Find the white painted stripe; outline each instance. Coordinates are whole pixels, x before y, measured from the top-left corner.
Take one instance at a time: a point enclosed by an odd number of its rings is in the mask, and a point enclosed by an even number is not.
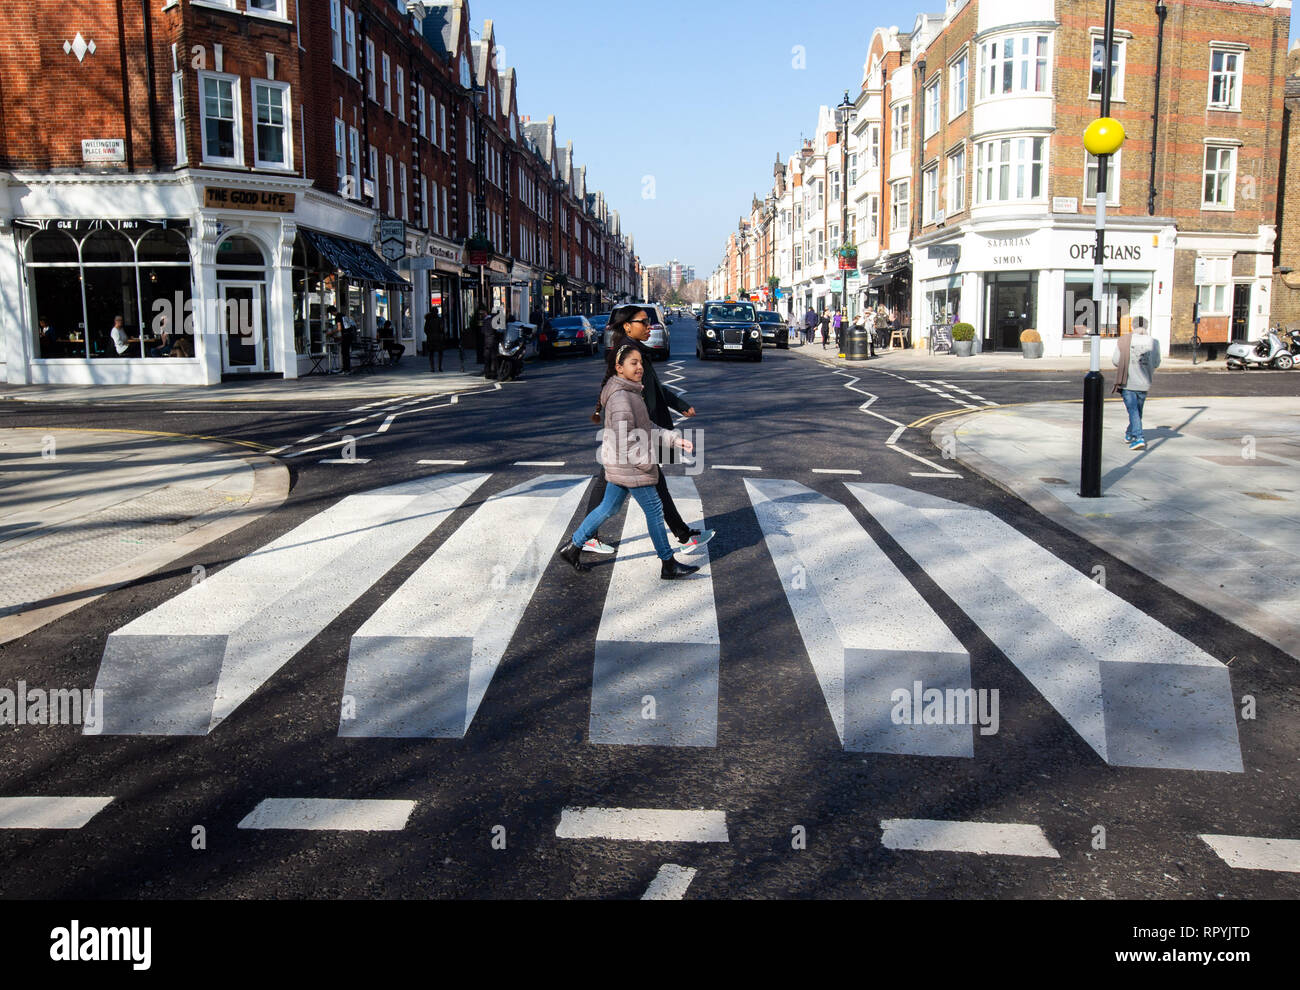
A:
[[[1280,872],[1300,873],[1300,840],[1227,835],[1202,834],[1198,837],[1206,842],[1221,859],[1235,869],[1266,870]]]
[[[416,461],[418,465],[432,466],[439,465],[445,465],[462,466],[468,463],[466,460],[434,459],[424,459]]]
[[[340,459],[322,459],[317,462],[321,464],[335,464],[364,465],[370,463],[372,459],[366,458],[354,458],[350,459],[342,458]]]
[[[323,434],[315,434],[301,439],[295,442],[295,444],[303,444],[312,442],[321,438]]]
[[[20,797],[0,797],[0,829],[80,829],[113,800],[113,797],[68,797],[24,796]]]
[[[835,469],[813,468],[812,473],[826,474],[831,475],[851,475],[860,476],[862,472],[856,469]]]
[[[431,533],[485,481],[488,475],[436,474],[344,498],[254,553],[242,558],[111,634],[106,644],[95,688],[104,690],[104,734],[204,735],[214,728],[386,572]]]
[[[453,394],[450,398],[450,404],[454,405],[458,404],[459,399],[459,395]]]
[[[1230,771],[1243,770],[1228,667],[1067,564],[989,512],[898,486],[845,482],[850,491],[1059,712],[1102,759],[1113,765]]]
[[[717,731],[718,681],[720,641],[708,548],[682,560],[701,569],[688,577],[664,583],[643,512],[630,499],[596,638],[589,729],[591,743],[629,745],[716,746]],[[668,477],[669,491],[683,519],[697,529],[705,529],[700,498],[690,477]],[[645,608],[653,600],[656,614],[672,618],[668,621],[647,623]],[[670,548],[678,546],[670,536]]]
[[[398,414],[396,413],[390,413],[377,430],[378,433],[383,433],[387,432]]]
[[[724,811],[716,810],[673,810],[617,808],[570,808],[563,809],[556,831],[557,837],[568,839],[604,839],[651,842],[729,842]]]
[[[915,477],[945,478],[952,479],[956,479],[960,480],[963,476],[959,474],[950,472],[909,472],[910,476]]]
[[[882,843],[886,848],[901,850],[935,851],[1051,858],[1061,858],[1038,825],[914,819],[887,819],[881,821]]]
[[[906,430],[908,428],[904,425],[899,425],[886,442],[887,445],[891,446],[895,445],[897,441]]]
[[[407,398],[406,396],[397,396],[383,399],[349,409],[348,411],[353,412],[364,411],[402,399]],[[419,401],[422,397],[418,397],[415,401]]]
[[[892,719],[899,689],[913,696],[917,680],[927,689],[967,692],[971,687],[969,653],[843,504],[791,480],[745,479],[746,488],[842,745],[849,751],[973,757],[972,724],[912,724],[910,703],[906,725]]]
[[[344,426],[353,426],[367,421],[372,417],[362,417],[348,422]],[[340,428],[335,428],[328,432],[334,432]]]
[[[712,466],[714,470],[743,471],[749,471],[760,472],[763,470],[761,467],[749,465],[732,465],[714,464]]]
[[[513,466],[553,467],[560,467],[565,466],[565,461],[516,461]]]
[[[353,831],[402,831],[417,803],[410,800],[341,799],[291,798],[287,799],[264,799],[237,824],[239,829],[279,829]]]
[[[546,568],[556,561],[555,548],[569,535],[571,522],[591,477],[544,474],[488,498],[363,624],[352,637],[343,694],[352,700],[340,707],[339,736],[363,737],[461,738],[465,735]]]
[[[164,414],[205,415],[209,414],[218,415],[252,415],[264,412],[262,408],[257,409],[229,410],[199,409],[191,409],[187,410],[177,409],[164,410]],[[326,415],[335,414],[339,410],[286,410],[277,408],[273,410],[274,415]]]
[[[287,454],[286,457],[297,457],[330,449],[344,445],[350,441],[344,439],[324,444]],[[364,440],[373,438],[379,434],[373,433],[368,433],[352,438],[352,442],[359,442]]]
[[[697,871],[695,868],[669,864],[663,864],[643,895],[641,900],[682,900]]]

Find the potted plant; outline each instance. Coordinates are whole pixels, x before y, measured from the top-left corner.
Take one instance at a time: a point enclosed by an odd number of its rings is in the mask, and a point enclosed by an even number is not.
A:
[[[469,265],[486,265],[490,260],[493,245],[491,240],[485,233],[477,232],[466,239],[465,246]]]
[[[1040,334],[1034,329],[1026,329],[1020,335],[1020,342],[1023,356],[1027,359],[1037,359],[1043,357],[1043,344]]]
[[[966,323],[958,323],[953,326],[952,332],[953,346],[953,354],[957,356],[971,356],[973,349],[973,344],[975,332],[973,325]]]
[[[858,264],[858,250],[855,243],[844,243],[836,252],[838,259],[838,268],[841,270],[849,270],[856,269]]]

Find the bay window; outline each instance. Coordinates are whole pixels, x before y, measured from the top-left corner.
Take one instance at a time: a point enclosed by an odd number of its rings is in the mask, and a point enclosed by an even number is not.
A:
[[[1002,138],[981,142],[977,146],[976,204],[1038,200],[1045,196],[1044,171],[1047,141],[1044,137],[1023,136]]]
[[[1003,95],[1050,92],[1049,59],[1050,36],[1046,34],[1009,36],[980,43],[980,76],[979,99],[985,99]]]

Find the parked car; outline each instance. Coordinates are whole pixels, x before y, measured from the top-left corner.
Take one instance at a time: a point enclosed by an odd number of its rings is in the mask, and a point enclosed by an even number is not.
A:
[[[756,308],[752,302],[725,301],[719,300],[705,302],[697,336],[696,356],[702,360],[712,357],[744,356],[753,361],[762,361],[762,343],[761,326]]]
[[[608,324],[611,314],[609,313],[591,315],[587,318],[589,322],[596,331],[599,338],[602,340],[604,348],[608,349],[609,339]]]
[[[771,311],[759,311],[759,319],[761,336],[763,344],[773,344],[779,349],[788,349],[788,327],[784,318],[779,313]]]
[[[599,336],[587,318],[581,315],[553,317],[547,320],[537,338],[539,358],[545,359],[559,353],[582,351],[589,355],[596,355],[600,349],[600,340]]]

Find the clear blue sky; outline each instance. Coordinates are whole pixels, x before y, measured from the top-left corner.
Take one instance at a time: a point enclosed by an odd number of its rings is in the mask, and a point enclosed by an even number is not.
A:
[[[675,257],[706,279],[720,259],[726,237],[749,207],[752,194],[770,190],[775,155],[786,158],[815,127],[819,105],[839,103],[846,88],[856,95],[871,33],[878,24],[909,31],[918,12],[944,9],[944,0],[922,3],[846,2],[842,0],[804,0],[797,4],[767,0],[663,0],[643,4],[592,0],[540,3],[536,0],[470,0],[471,34],[479,38],[484,20],[492,18],[497,45],[505,48],[505,63],[517,68],[519,113],[538,119],[555,114],[559,144],[573,140],[576,164],[587,164],[588,191],[601,190],[635,238],[637,251],[646,263],[663,263]],[[794,46],[806,49],[805,69],[792,67]],[[654,178],[654,198],[643,198],[644,176]],[[1299,35],[1300,17],[1292,23],[1291,39]]]

